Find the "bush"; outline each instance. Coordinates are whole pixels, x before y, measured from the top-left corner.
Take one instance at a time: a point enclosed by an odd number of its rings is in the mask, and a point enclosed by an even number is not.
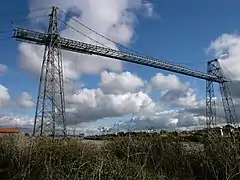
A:
[[[100,147],[93,144],[80,142],[75,140],[61,141],[52,141],[48,139],[37,139],[30,137],[12,136],[0,137],[0,179],[29,179],[38,180],[42,179],[46,180],[59,179],[63,180],[68,179],[81,179],[85,180],[92,179],[140,179],[154,179],[158,180],[169,179],[232,179],[240,179],[240,140],[235,137],[219,137],[215,135],[207,136],[198,143],[182,142],[180,137],[173,135],[163,136],[155,133],[151,135],[147,134],[143,136],[130,135],[123,137],[119,136],[110,141],[106,141]]]

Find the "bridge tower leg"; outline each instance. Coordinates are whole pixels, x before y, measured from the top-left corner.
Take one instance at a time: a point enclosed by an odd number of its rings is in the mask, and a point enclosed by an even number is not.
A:
[[[214,82],[211,80],[207,80],[206,83],[206,122],[207,128],[212,128],[210,127],[216,125],[216,106],[214,90]],[[218,71],[218,69],[213,62],[214,61],[209,61],[207,64],[207,73],[211,75],[216,75]]]
[[[226,120],[227,124],[229,124],[233,125],[237,122],[237,118],[232,98],[231,94],[229,89],[228,82],[222,81],[224,82],[219,83],[222,101]],[[211,125],[215,125],[216,123],[216,107],[214,93],[214,88],[213,83],[210,79],[206,85],[206,120],[207,126],[209,129]],[[218,79],[225,79],[225,78],[218,60],[216,59],[208,62],[207,70],[208,74],[214,75],[218,77],[220,78]]]
[[[57,13],[57,8],[53,7],[50,17],[49,25],[48,30],[48,37],[46,40],[46,42],[41,71],[37,102],[36,107],[34,123],[33,132],[33,136],[41,136],[50,135],[54,138],[57,131],[60,132],[60,135],[66,136],[65,103],[64,97],[63,78],[63,72],[61,52],[61,43],[59,40],[60,36],[59,35]]]

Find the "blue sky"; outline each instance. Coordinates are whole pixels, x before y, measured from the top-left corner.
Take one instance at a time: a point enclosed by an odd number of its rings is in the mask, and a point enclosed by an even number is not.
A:
[[[211,60],[214,56],[205,53],[205,51],[209,44],[224,33],[239,33],[239,22],[240,10],[239,12],[240,1],[234,0],[227,1],[221,0],[205,0],[197,1],[187,0],[181,1],[165,0],[163,1],[153,1],[154,13],[154,17],[147,17],[138,12],[138,21],[135,25],[134,29],[135,33],[132,43],[130,44],[130,48],[149,56],[174,62],[197,70],[206,71],[206,61]],[[18,97],[23,91],[28,92],[35,100],[38,87],[38,79],[19,67],[19,52],[18,47],[19,43],[12,39],[10,40],[0,40],[0,63],[8,66],[8,73],[4,76],[0,76],[0,84],[8,88],[9,94],[13,97]],[[28,15],[29,3],[27,0],[17,1],[10,0],[8,1],[3,1],[0,10],[0,16],[1,22],[0,31],[13,28],[11,23],[16,17],[16,15],[12,15],[16,12],[18,20]],[[137,65],[124,63],[124,71],[128,71],[138,75],[144,80],[148,80],[160,71],[166,75],[170,73],[168,72]],[[205,82],[194,78],[178,75],[183,82],[189,82],[196,91],[199,97],[205,97]],[[85,75],[79,79],[84,83],[86,88],[96,88],[101,78],[97,75]],[[21,114],[33,114],[33,110],[18,110],[16,111]],[[26,21],[18,24],[24,27],[31,27],[31,23]],[[0,33],[0,39],[7,37],[12,33]],[[158,92],[152,92],[151,97],[158,98]],[[10,108],[3,110],[8,112],[17,110]],[[20,15],[18,12],[22,12]]]

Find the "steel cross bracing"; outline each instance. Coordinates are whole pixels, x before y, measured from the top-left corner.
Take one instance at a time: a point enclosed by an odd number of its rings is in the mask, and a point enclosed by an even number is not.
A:
[[[228,82],[221,82],[223,83],[219,83],[223,106],[225,114],[225,116],[227,124],[229,124],[233,125],[237,123],[238,123],[238,121],[233,102],[231,94],[228,86]],[[207,127],[209,128],[212,126],[216,125],[216,104],[214,94],[214,90],[213,81],[209,80],[206,83],[206,109]],[[224,76],[218,60],[216,58],[215,60],[209,61],[208,64],[207,68],[208,74],[210,74],[216,76],[220,79],[224,78]]]
[[[210,80],[214,82],[219,82],[217,83],[228,81],[227,79],[220,79],[216,76],[207,74],[208,73],[197,71],[192,69],[177,65],[172,64],[165,61],[155,59],[141,56],[124,52],[119,51],[112,49],[94,45],[73,40],[61,37],[57,33],[55,38],[58,38],[61,43],[61,49],[65,50],[70,51],[92,55],[97,55],[111,58],[133,63],[152,67],[169,71],[197,78],[206,80]],[[18,40],[36,44],[41,45],[45,45],[49,43],[49,35],[45,33],[38,32],[21,28],[14,28],[14,37]]]
[[[50,18],[48,32],[48,41],[45,45],[45,49],[44,53],[42,66],[41,71],[40,81],[36,106],[35,116],[34,123],[33,132],[33,136],[40,135],[38,136],[51,135],[54,139],[57,131],[61,135],[66,136],[65,104],[63,88],[63,75],[62,66],[61,47],[61,43],[57,35],[58,33],[58,29],[57,10],[53,7],[52,13],[50,14]]]
[[[206,83],[206,122],[207,128],[211,128],[212,126],[216,125],[216,104],[214,90],[214,82],[210,80],[207,80]],[[207,70],[208,74],[212,75],[217,76],[219,68],[214,66],[215,65],[211,62],[213,61],[209,61],[207,65]]]

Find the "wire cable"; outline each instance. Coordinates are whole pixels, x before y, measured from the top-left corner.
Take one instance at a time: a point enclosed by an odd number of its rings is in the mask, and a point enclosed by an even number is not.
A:
[[[107,48],[110,48],[111,50],[111,48],[105,45],[94,39],[83,33],[77,29],[67,23],[59,18],[58,19],[58,20],[68,27],[72,29],[85,37],[86,37],[94,42],[96,42],[96,43],[101,45]],[[156,61],[158,61],[157,59]]]
[[[98,44],[99,44],[107,48],[109,48],[109,47],[92,38],[78,30],[72,26],[62,20],[58,18],[59,20],[60,21],[68,27],[74,30],[79,33],[85,37],[86,37]]]
[[[240,81],[236,79],[230,79],[233,78],[235,75],[234,74],[230,72],[226,66],[221,65],[221,68],[227,72],[229,72],[227,73],[231,76],[228,78],[230,83],[236,83],[240,85]]]
[[[229,79],[231,83],[232,82],[234,82],[232,81],[240,83],[240,81],[238,80],[234,80],[230,79],[231,77],[232,79],[235,75],[228,70],[228,68],[224,67],[226,66],[221,65],[221,68],[227,72],[230,76]]]
[[[59,18],[57,19],[60,21],[68,27],[74,30],[84,36],[97,43],[98,44],[99,44],[107,48],[111,48],[107,46],[102,43],[101,43],[98,41],[94,39],[83,33],[77,29],[65,22]],[[180,65],[183,64],[181,65],[186,65],[186,63],[176,62],[171,62],[172,63]],[[190,64],[198,64],[203,62],[198,62],[200,63],[187,63]],[[149,57],[148,55],[149,58],[154,59],[156,58]],[[142,55],[146,57],[148,56],[144,55]],[[171,61],[167,61],[169,62]]]
[[[105,39],[121,47],[130,51],[139,55],[140,55],[151,58],[151,59],[155,59],[155,58],[148,56],[142,53],[136,51],[123,45],[122,45],[119,43],[101,34],[84,24],[75,18],[74,18],[69,15],[64,11],[63,10],[58,8],[60,11],[61,12],[71,19],[73,20],[85,28],[96,34]],[[168,62],[180,64],[186,65],[187,64],[199,64],[204,62],[193,63],[191,62],[182,62],[172,61],[168,61]]]
[[[90,28],[78,20],[70,16],[65,12],[63,10],[59,9],[61,13],[62,12],[63,13],[68,17],[78,23],[85,28],[93,32],[103,38],[121,47],[137,54],[141,55],[143,53],[140,53],[125,46],[120,44],[120,43],[117,42],[99,33],[91,28]]]

